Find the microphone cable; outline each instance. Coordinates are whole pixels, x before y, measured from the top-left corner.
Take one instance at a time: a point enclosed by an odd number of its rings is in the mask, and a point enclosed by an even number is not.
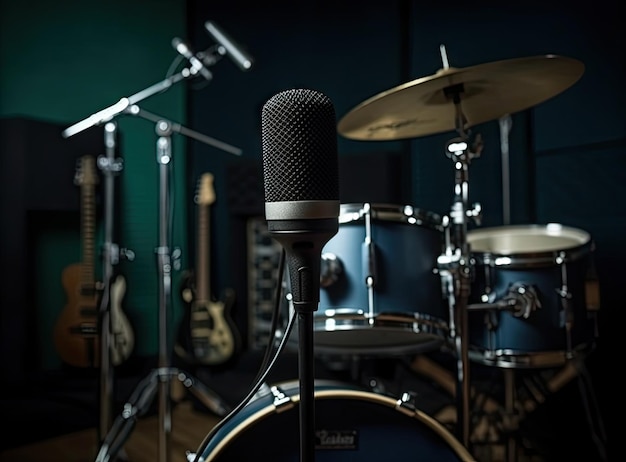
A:
[[[282,289],[282,282],[284,271],[286,251],[282,249],[279,261],[278,274],[278,281],[275,293],[275,305],[269,332],[271,340],[267,347],[260,367],[251,387],[245,397],[222,420],[217,423],[205,437],[201,443],[191,462],[200,462],[204,461],[201,455],[209,444],[213,439],[219,430],[246,406],[258,391],[284,349],[293,329],[297,316],[295,312],[291,313],[282,337],[274,354],[272,355],[273,348],[279,321],[281,317],[279,314]]]

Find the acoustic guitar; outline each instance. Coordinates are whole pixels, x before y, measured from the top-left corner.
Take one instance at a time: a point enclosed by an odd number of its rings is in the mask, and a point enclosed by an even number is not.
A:
[[[240,335],[230,315],[231,308],[234,303],[234,290],[226,289],[224,300],[215,300],[210,285],[211,276],[210,265],[210,247],[211,243],[210,222],[210,209],[215,200],[215,194],[213,184],[214,176],[210,173],[204,173],[200,179],[196,196],[197,212],[197,254],[195,272],[189,272],[181,295],[188,306],[181,323],[181,328],[175,350],[179,356],[193,363],[210,366],[223,364],[234,357],[240,349],[241,343]]]
[[[96,198],[95,194],[98,181],[94,157],[88,155],[80,158],[74,181],[81,189],[81,262],[68,265],[62,272],[62,282],[68,300],[56,323],[54,331],[54,343],[57,351],[63,361],[72,366],[86,368],[100,366],[100,336],[101,330],[99,317],[102,289],[102,284],[96,281],[94,272]],[[128,318],[121,307],[126,288],[125,278],[119,274],[111,281],[109,306],[111,362],[115,367],[128,359],[134,348],[135,341],[132,327]]]
[[[74,179],[75,183],[80,186],[81,248],[81,262],[69,265],[62,271],[62,284],[66,292],[67,302],[56,322],[54,330],[54,345],[63,362],[76,367],[98,367],[100,360],[100,342],[98,324],[98,307],[99,295],[94,276],[95,199],[96,185],[98,181],[94,156],[86,155],[80,159]]]

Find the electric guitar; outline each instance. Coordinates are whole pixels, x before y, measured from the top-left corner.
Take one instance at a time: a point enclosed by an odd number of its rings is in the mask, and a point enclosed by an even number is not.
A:
[[[210,286],[211,275],[210,268],[210,209],[215,200],[215,195],[213,185],[213,174],[206,173],[201,176],[196,197],[198,215],[197,244],[197,253],[195,277],[188,277],[189,284],[182,291],[183,298],[189,305],[181,324],[182,331],[175,349],[179,356],[198,364],[211,366],[223,364],[235,356],[241,345],[240,335],[230,315],[230,310],[234,302],[234,291],[230,289],[226,291],[224,301],[214,300]]]
[[[98,180],[93,156],[88,155],[81,158],[73,181],[81,188],[81,224],[82,258],[80,263],[75,263],[68,266],[62,271],[62,284],[65,290],[67,298],[67,303],[59,316],[55,325],[53,338],[55,347],[62,360],[67,364],[78,367],[98,367],[100,360],[100,342],[98,326],[98,308],[99,294],[94,277],[95,196],[95,191]]]

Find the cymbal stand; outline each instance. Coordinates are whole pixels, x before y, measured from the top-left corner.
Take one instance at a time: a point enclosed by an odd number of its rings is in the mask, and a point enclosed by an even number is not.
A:
[[[449,141],[446,148],[446,154],[454,163],[455,175],[454,199],[449,217],[444,218],[445,232],[445,250],[438,258],[438,267],[443,287],[448,299],[451,337],[454,341],[457,364],[456,368],[457,432],[462,443],[469,448],[470,420],[469,410],[470,390],[467,325],[467,305],[470,289],[471,273],[469,245],[467,241],[467,223],[469,217],[479,222],[481,211],[480,205],[475,204],[472,209],[468,209],[469,181],[469,166],[472,159],[479,157],[483,145],[478,135],[473,152],[469,150],[468,137],[464,130],[465,120],[460,107],[460,94],[463,90],[458,86],[450,86],[447,94],[453,99],[456,110],[456,125],[460,136]]]

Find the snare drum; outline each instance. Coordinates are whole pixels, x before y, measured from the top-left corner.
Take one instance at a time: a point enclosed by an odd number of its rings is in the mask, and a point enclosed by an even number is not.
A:
[[[396,399],[329,381],[318,381],[315,385],[315,460],[320,462],[347,461],[379,461],[391,458],[395,461],[435,461],[446,462],[475,460],[468,451],[438,422],[424,413],[400,402]],[[204,462],[219,461],[244,461],[258,457],[275,462],[298,462],[300,434],[298,405],[299,401],[298,382],[293,381],[273,386],[260,396],[255,398],[211,437],[204,448],[198,450]]]
[[[470,358],[483,363],[500,367],[556,367],[564,364],[566,360],[591,349],[596,337],[595,312],[587,308],[585,286],[588,271],[591,267],[593,243],[589,234],[582,230],[557,224],[542,225],[524,225],[477,229],[468,232],[468,240],[475,265],[470,300],[473,306],[500,301],[508,297],[518,301],[516,307],[527,306],[525,315],[513,309],[471,309],[468,313]]]
[[[338,233],[325,245],[322,251],[320,303],[318,311],[314,312],[314,340],[316,350],[323,353],[358,354],[402,354],[437,349],[448,339],[448,312],[442,292],[440,276],[436,273],[437,259],[442,251],[443,235],[441,220],[438,215],[407,206],[366,204],[341,204]]]

